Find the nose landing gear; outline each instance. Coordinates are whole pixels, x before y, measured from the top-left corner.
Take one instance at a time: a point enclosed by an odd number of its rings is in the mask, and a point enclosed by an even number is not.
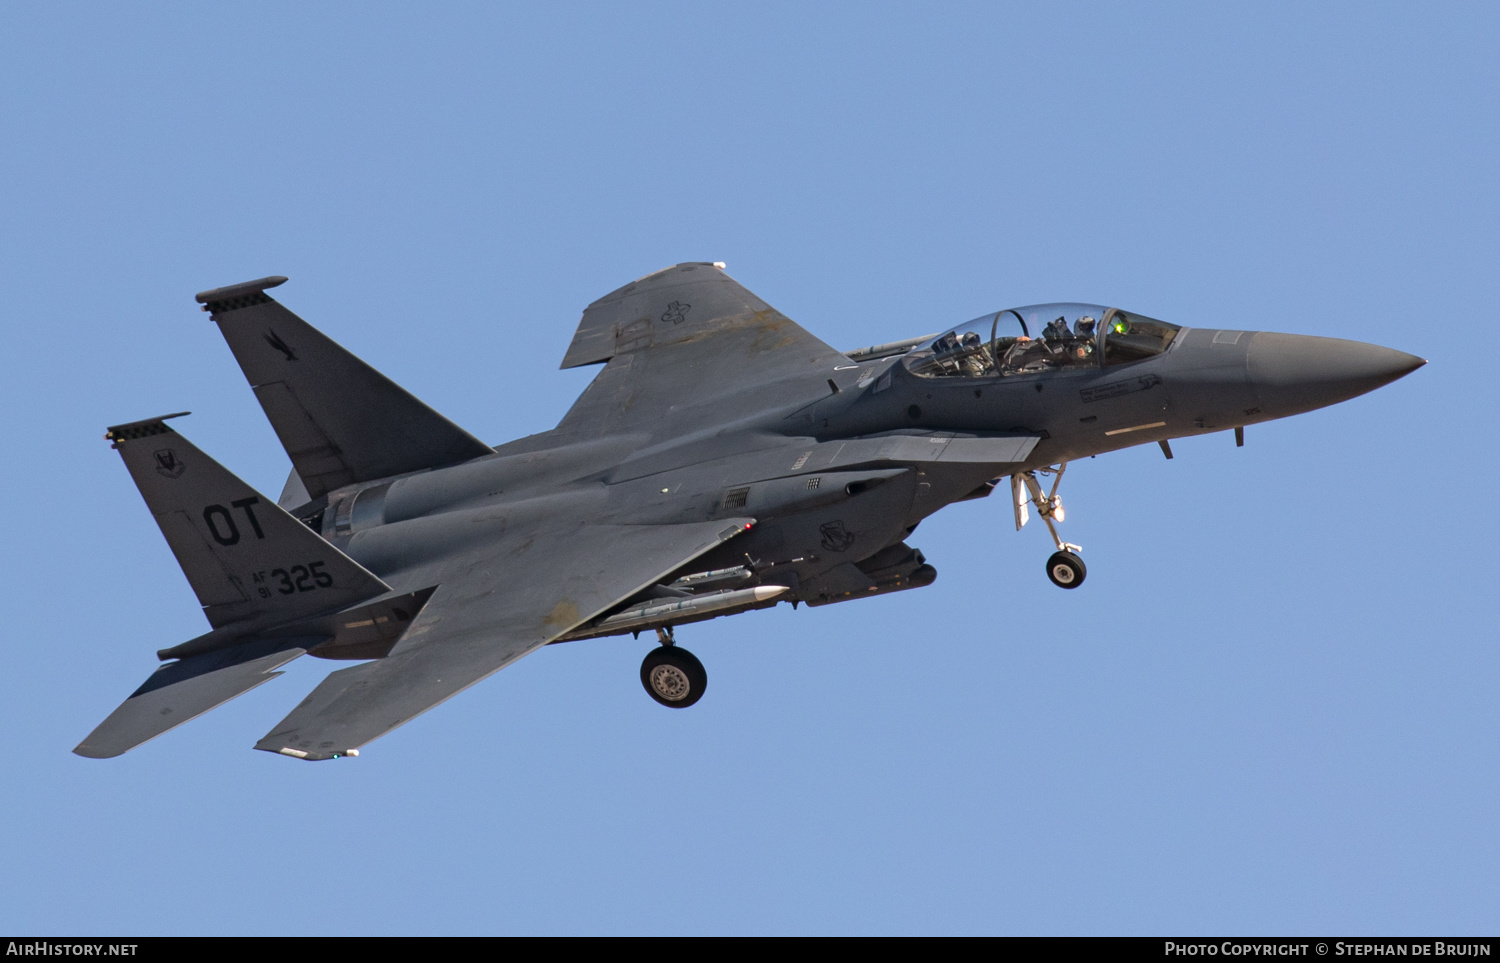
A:
[[[1028,503],[1035,505],[1038,514],[1045,524],[1058,550],[1047,560],[1047,575],[1054,585],[1067,589],[1077,588],[1086,578],[1086,567],[1078,554],[1082,546],[1062,541],[1054,523],[1064,521],[1064,510],[1058,490],[1068,463],[1064,462],[1055,468],[1048,467],[1011,475],[1012,500],[1017,531],[1021,529],[1029,519]],[[1044,495],[1039,475],[1053,475],[1050,491]]]
[[[701,662],[691,653],[675,645],[672,628],[656,630],[662,645],[647,654],[641,666],[641,681],[648,694],[659,703],[670,708],[685,708],[694,704],[703,696],[707,682],[706,671]]]

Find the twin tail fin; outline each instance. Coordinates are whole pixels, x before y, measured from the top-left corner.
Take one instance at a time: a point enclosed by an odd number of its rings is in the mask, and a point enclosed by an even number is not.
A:
[[[195,297],[216,322],[288,454],[311,500],[346,485],[454,464],[493,453],[493,449],[415,397],[264,293],[288,279],[277,276],[202,292]]]
[[[204,453],[168,425],[164,417],[110,427],[106,435],[121,456],[214,628],[251,619],[257,625],[281,624],[352,606],[390,591],[388,585]]]

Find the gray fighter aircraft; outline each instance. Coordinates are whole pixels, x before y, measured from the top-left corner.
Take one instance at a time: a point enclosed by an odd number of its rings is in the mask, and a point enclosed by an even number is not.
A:
[[[840,353],[730,279],[721,263],[682,263],[624,286],[587,307],[561,366],[605,365],[555,429],[492,448],[419,401],[266,294],[287,279],[274,276],[197,295],[220,329],[295,467],[281,498],[272,502],[198,449],[159,417],[107,429],[204,609],[211,631],[158,653],[165,663],[74,750],[85,757],[114,757],[281,674],[275,670],[303,654],[361,663],[332,673],[255,747],[308,761],[343,757],[544,645],[653,630],[661,643],[646,656],[639,674],[648,694],[666,707],[689,707],[707,685],[702,663],[674,642],[674,626],[788,602],[821,605],[931,585],[937,572],[906,540],[923,518],[952,503],[1004,492],[1019,530],[1034,508],[1057,546],[1045,569],[1056,586],[1076,590],[1086,577],[1078,546],[1061,540],[1059,484],[1070,460],[1151,442],[1171,458],[1169,439],[1232,429],[1242,445],[1244,426],[1329,405],[1385,385],[1426,363],[1413,355],[1364,343],[1296,335],[1180,326],[1108,306],[1058,303],[1001,310],[933,335]]]

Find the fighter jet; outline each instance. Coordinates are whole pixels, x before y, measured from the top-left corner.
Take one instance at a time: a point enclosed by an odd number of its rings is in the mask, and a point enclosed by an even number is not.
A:
[[[675,641],[676,626],[785,603],[821,606],[931,585],[937,571],[907,540],[923,519],[951,503],[1002,494],[1019,530],[1035,510],[1056,546],[1044,569],[1056,586],[1076,591],[1086,579],[1079,547],[1061,538],[1060,482],[1070,461],[1135,445],[1158,444],[1170,459],[1170,439],[1243,428],[1343,401],[1394,381],[1426,362],[1407,353],[1359,342],[1290,334],[1189,327],[1102,305],[1062,303],[1004,309],[924,337],[838,352],[730,278],[720,262],[678,264],[621,287],[586,308],[560,367],[604,365],[556,428],[492,448],[424,404],[268,295],[287,278],[268,277],[196,295],[226,340],[294,466],[284,491],[275,501],[245,483],[178,433],[165,416],[110,427],[105,437],[120,454],[202,606],[211,630],[156,654],[165,663],[73,751],[88,757],[115,757],[281,674],[278,669],[302,655],[359,663],[331,673],[255,747],[306,761],[344,757],[546,644],[654,632],[639,675],[649,697],[673,709],[697,703],[708,683],[703,664]]]

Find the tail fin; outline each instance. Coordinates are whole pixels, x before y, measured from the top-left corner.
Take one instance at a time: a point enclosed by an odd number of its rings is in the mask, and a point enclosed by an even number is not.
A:
[[[265,294],[265,289],[285,283],[285,277],[271,277],[199,293],[196,297],[217,323],[312,499],[348,484],[461,462],[492,453],[493,449],[457,426]]]
[[[105,436],[119,452],[198,598],[212,627],[252,618],[267,624],[277,624],[351,606],[391,590],[385,583],[209,457],[158,418],[111,427]]]

